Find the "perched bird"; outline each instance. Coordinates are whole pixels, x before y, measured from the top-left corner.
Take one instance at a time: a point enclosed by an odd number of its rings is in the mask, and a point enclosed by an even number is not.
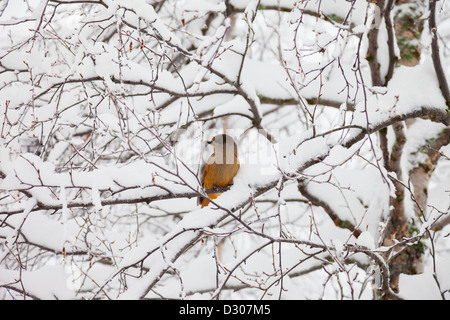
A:
[[[225,134],[221,134],[216,136],[207,144],[211,144],[214,148],[214,153],[209,158],[205,164],[202,173],[201,181],[204,189],[210,189],[214,187],[226,187],[233,184],[233,179],[237,173],[240,167],[238,156],[237,145],[231,136]],[[209,205],[209,199],[216,199],[221,193],[208,194],[209,198],[199,197],[197,202],[202,208]]]

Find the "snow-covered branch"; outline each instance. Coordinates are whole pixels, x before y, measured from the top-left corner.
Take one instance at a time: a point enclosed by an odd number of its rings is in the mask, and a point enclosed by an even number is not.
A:
[[[448,270],[450,125],[448,84],[448,3],[407,1],[401,5],[389,0],[372,3],[365,1],[203,0],[188,1],[50,0],[36,4],[31,1],[7,1],[0,9],[0,297],[34,299],[244,299],[394,299],[423,298],[424,291],[437,298],[448,298],[450,284],[444,270]],[[203,165],[213,154],[212,137],[225,133],[234,138],[240,167],[230,183],[206,188]],[[197,198],[220,194],[204,207],[197,206]]]

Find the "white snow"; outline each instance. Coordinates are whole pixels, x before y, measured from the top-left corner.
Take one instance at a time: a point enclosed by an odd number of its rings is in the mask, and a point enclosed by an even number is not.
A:
[[[439,86],[430,52],[430,38],[425,27],[420,41],[422,56],[417,67],[395,66],[394,74],[387,87],[372,87],[367,59],[368,33],[376,16],[376,5],[361,1],[229,0],[146,1],[105,0],[100,4],[33,2],[9,1],[0,18],[0,298],[18,298],[23,289],[31,299],[137,299],[141,298],[208,299],[219,293],[221,299],[326,299],[372,298],[371,270],[376,267],[366,253],[348,253],[346,244],[360,245],[378,255],[387,249],[382,240],[395,191],[391,178],[401,179],[409,189],[408,172],[428,159],[425,150],[447,126],[441,123],[417,118],[405,124],[406,141],[401,161],[402,175],[385,170],[377,132],[347,146],[363,130],[372,130],[391,121],[430,110],[444,114],[448,109]],[[450,205],[448,146],[444,146],[427,189],[428,199],[424,217],[409,215],[420,235],[433,231],[434,237],[422,240],[429,246],[431,240],[437,257],[430,257],[431,246],[425,249],[423,274],[400,276],[399,295],[406,299],[441,299],[450,290],[448,224],[441,230],[431,230],[435,221],[447,218]],[[214,150],[205,142],[223,131],[233,136],[238,144],[240,167],[231,187],[203,209],[195,204],[201,188],[200,166]],[[321,206],[309,202],[299,190],[298,183],[330,208],[342,221],[356,226],[361,233],[357,240],[347,228],[338,227]],[[383,23],[379,30],[379,61],[382,78],[388,70],[387,33]],[[446,42],[450,36],[448,18],[440,14],[439,34]],[[449,80],[450,72],[446,47],[440,56]],[[276,144],[266,139],[260,125],[275,138]],[[239,11],[225,16],[227,3]],[[388,131],[389,149],[395,142],[390,127]],[[414,204],[408,198],[407,210]]]

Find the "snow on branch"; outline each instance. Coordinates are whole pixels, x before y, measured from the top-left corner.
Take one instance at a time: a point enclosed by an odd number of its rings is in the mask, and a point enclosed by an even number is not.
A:
[[[409,2],[403,6],[390,1],[301,1],[259,0],[195,1],[49,0],[38,3],[6,1],[0,11],[0,299],[183,299],[187,298],[218,299],[403,299],[429,292],[435,297],[448,298],[450,283],[444,271],[448,270],[449,198],[449,128],[446,42],[449,17],[442,13],[449,4]],[[225,133],[236,141],[239,170],[230,182],[207,187],[202,177],[207,160],[216,151],[212,138]],[[204,208],[197,205],[197,198],[215,194]],[[423,291],[408,290],[420,281]],[[213,174],[225,174],[227,163]]]

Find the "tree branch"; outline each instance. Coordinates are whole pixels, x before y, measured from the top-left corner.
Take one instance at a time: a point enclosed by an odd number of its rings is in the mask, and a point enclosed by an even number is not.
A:
[[[450,110],[450,92],[447,80],[442,65],[440,56],[437,32],[436,17],[436,4],[437,0],[429,0],[429,7],[430,12],[429,25],[430,31],[432,38],[431,46],[432,52],[432,57],[433,63],[441,91],[444,98],[448,107],[448,114]]]
[[[337,227],[344,228],[350,230],[357,239],[361,233],[361,230],[360,230],[350,222],[342,220],[337,213],[333,210],[329,204],[322,200],[317,197],[310,192],[309,193],[307,186],[302,182],[298,182],[298,189],[302,195],[310,201],[313,205],[317,206],[322,207]]]

